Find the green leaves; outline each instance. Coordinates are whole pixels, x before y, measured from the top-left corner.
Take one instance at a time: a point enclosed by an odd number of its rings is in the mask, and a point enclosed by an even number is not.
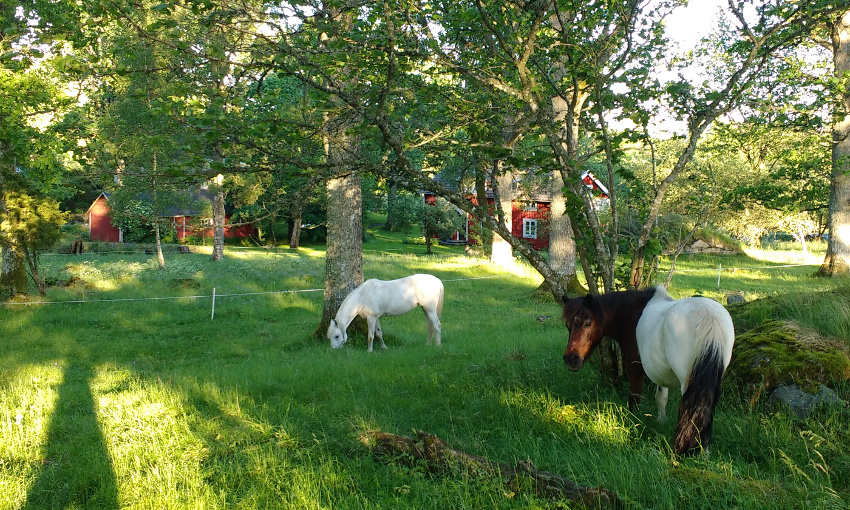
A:
[[[67,213],[60,210],[58,201],[49,198],[37,197],[25,193],[15,192],[5,194],[4,198],[6,211],[0,219],[6,226],[2,232],[7,241],[19,250],[33,252],[47,249],[51,247],[59,237],[60,228],[66,221]]]

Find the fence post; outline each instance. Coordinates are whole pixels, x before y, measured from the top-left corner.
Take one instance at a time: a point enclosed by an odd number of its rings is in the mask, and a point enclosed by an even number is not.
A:
[[[211,320],[214,320],[215,308],[215,307],[216,287],[213,288],[212,297],[212,303]]]
[[[722,263],[719,263],[718,267],[718,271],[717,286],[718,290],[720,289],[720,285],[721,273]]]

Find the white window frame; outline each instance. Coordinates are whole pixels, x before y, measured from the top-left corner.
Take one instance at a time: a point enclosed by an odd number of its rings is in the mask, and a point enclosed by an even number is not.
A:
[[[525,202],[523,206],[523,211],[531,212],[535,212],[539,209],[538,208],[537,202]]]
[[[537,239],[537,219],[533,218],[523,218],[523,238],[530,239]]]

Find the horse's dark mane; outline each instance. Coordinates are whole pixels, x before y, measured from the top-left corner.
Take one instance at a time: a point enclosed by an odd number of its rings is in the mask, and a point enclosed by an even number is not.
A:
[[[651,289],[622,291],[603,294],[594,299],[597,319],[601,322],[605,331],[605,335],[618,341],[634,340],[634,331],[646,305],[656,294],[657,288],[649,288]]]

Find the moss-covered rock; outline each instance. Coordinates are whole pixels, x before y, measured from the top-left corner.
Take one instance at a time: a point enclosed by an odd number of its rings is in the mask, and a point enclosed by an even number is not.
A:
[[[727,382],[737,385],[743,396],[753,404],[763,395],[768,395],[780,385],[795,384],[807,390],[816,391],[821,384],[831,387],[840,382],[850,380],[850,358],[847,347],[839,341],[823,337],[817,333],[789,321],[768,320],[749,331],[739,334],[736,338],[730,365],[727,372]]]

